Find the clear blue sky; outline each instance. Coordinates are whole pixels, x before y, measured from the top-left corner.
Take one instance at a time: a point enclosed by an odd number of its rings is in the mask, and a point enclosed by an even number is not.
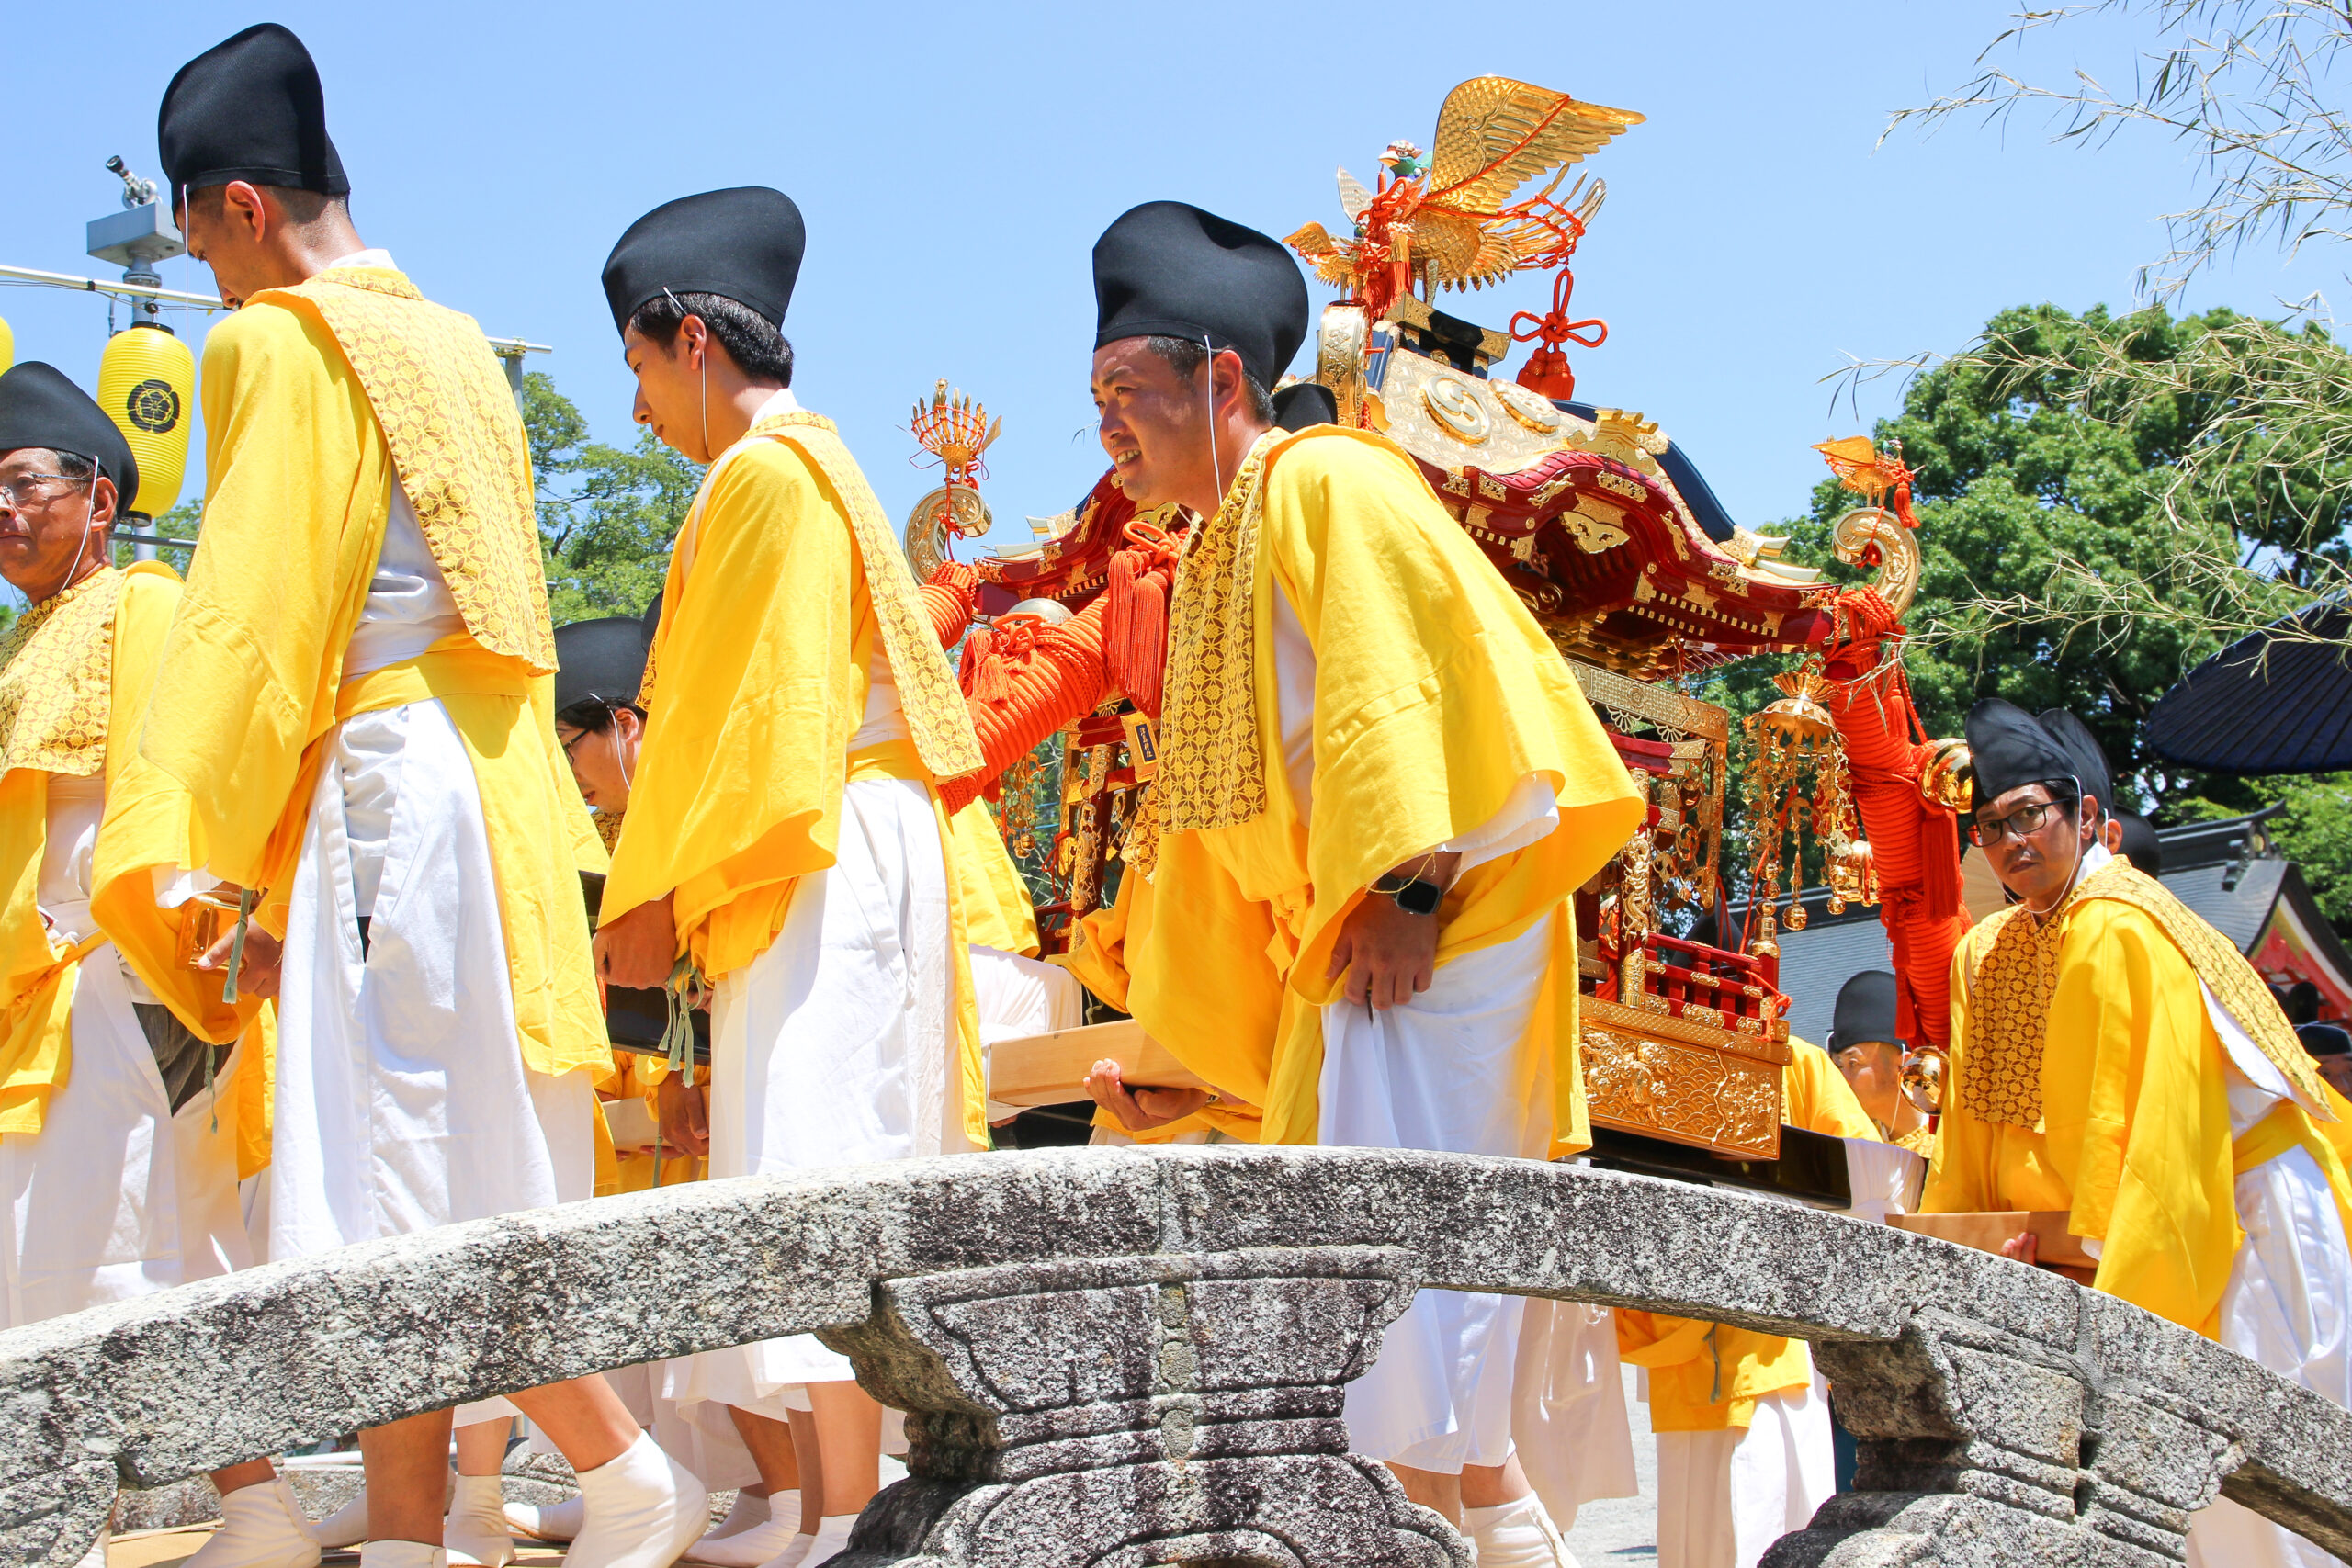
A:
[[[1607,345],[1574,354],[1582,397],[1645,412],[1684,445],[1736,517],[1756,526],[1796,513],[1823,468],[1808,444],[1860,429],[1894,403],[1891,386],[1864,392],[1859,418],[1821,380],[1845,360],[1958,349],[1996,309],[2022,302],[2129,304],[2135,268],[2163,249],[2154,217],[2192,197],[2195,169],[2178,147],[2143,138],[2089,152],[2049,147],[2038,123],[1879,139],[1888,112],[1961,84],[2010,8],[1997,0],[1758,6],[1747,0],[1577,7],[1248,4],[964,6],[505,6],[427,0],[399,7],[126,6],[97,19],[71,6],[19,6],[14,14],[0,263],[87,274],[82,224],[118,207],[110,152],[153,175],[156,100],[181,62],[253,21],[275,17],[300,32],[319,60],[360,229],[435,299],[559,352],[537,357],[606,440],[627,441],[630,390],[596,275],[622,228],[661,200],[715,186],[763,182],[790,192],[807,214],[810,246],[788,321],[804,402],[836,418],[895,516],[933,480],[908,465],[907,409],[943,375],[1005,417],[987,488],[1004,541],[1026,538],[1020,518],[1067,507],[1102,470],[1084,387],[1093,318],[1087,250],[1106,221],[1139,200],[1182,197],[1281,236],[1310,218],[1338,227],[1335,166],[1368,179],[1391,137],[1427,143],[1442,94],[1469,75],[1506,73],[1649,117],[1586,164],[1611,191],[1581,255],[1576,305],[1611,324]],[[19,358],[48,358],[93,385],[107,313],[101,299],[0,288]],[[2324,257],[2289,269],[2267,253],[2201,281],[2188,301],[2262,310],[2335,281]],[[2129,64],[2122,34],[2105,23],[2056,34],[2026,58],[2045,75]],[[1532,276],[1441,304],[1492,326],[1546,301],[1548,283]],[[209,273],[175,260],[165,283],[210,291]]]

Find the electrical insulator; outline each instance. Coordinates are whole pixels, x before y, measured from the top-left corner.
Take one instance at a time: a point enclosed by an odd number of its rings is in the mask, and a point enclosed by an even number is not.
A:
[[[176,502],[185,476],[196,370],[190,350],[167,328],[141,321],[114,335],[103,352],[96,400],[119,428],[131,447],[140,473],[139,494],[127,510],[149,519],[168,511]]]

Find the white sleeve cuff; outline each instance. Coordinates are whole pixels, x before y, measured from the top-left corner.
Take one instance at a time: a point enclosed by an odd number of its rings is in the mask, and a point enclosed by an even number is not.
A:
[[[1542,840],[1560,825],[1556,797],[1544,775],[1530,773],[1519,779],[1500,810],[1476,829],[1437,846],[1438,852],[1458,853],[1463,857],[1459,870],[1464,874],[1475,866],[1498,859]]]

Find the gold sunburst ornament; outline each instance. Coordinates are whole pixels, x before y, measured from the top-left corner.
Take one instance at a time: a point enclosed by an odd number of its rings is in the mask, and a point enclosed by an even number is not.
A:
[[[958,389],[951,394],[947,380],[940,378],[928,406],[920,400],[914,403],[910,429],[919,445],[944,466],[948,484],[969,486],[987,477],[982,455],[1001,433],[1001,418],[990,424],[982,403]]]

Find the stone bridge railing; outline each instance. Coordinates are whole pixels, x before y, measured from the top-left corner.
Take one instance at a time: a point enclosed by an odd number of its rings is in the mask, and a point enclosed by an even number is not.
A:
[[[1859,1484],[1773,1549],[1767,1564],[2159,1564],[2181,1560],[2186,1516],[2222,1491],[2338,1553],[2352,1554],[2352,1416],[2193,1335],[2051,1274],[1885,1227],[1690,1186],[1573,1167],[1413,1152],[1226,1148],[999,1154],[690,1186],[439,1230],[277,1266],[0,1335],[0,1562],[72,1565],[102,1526],[119,1484],[147,1486],[420,1411],[648,1359],[812,1329],[854,1358],[868,1389],[910,1412],[910,1478],[876,1498],[841,1565],[1135,1568],[1184,1561],[1277,1568],[1465,1567],[1468,1549],[1435,1515],[1411,1506],[1382,1466],[1349,1455],[1340,1398],[1418,1288],[1490,1291],[1671,1311],[1812,1339],[1862,1451]]]

